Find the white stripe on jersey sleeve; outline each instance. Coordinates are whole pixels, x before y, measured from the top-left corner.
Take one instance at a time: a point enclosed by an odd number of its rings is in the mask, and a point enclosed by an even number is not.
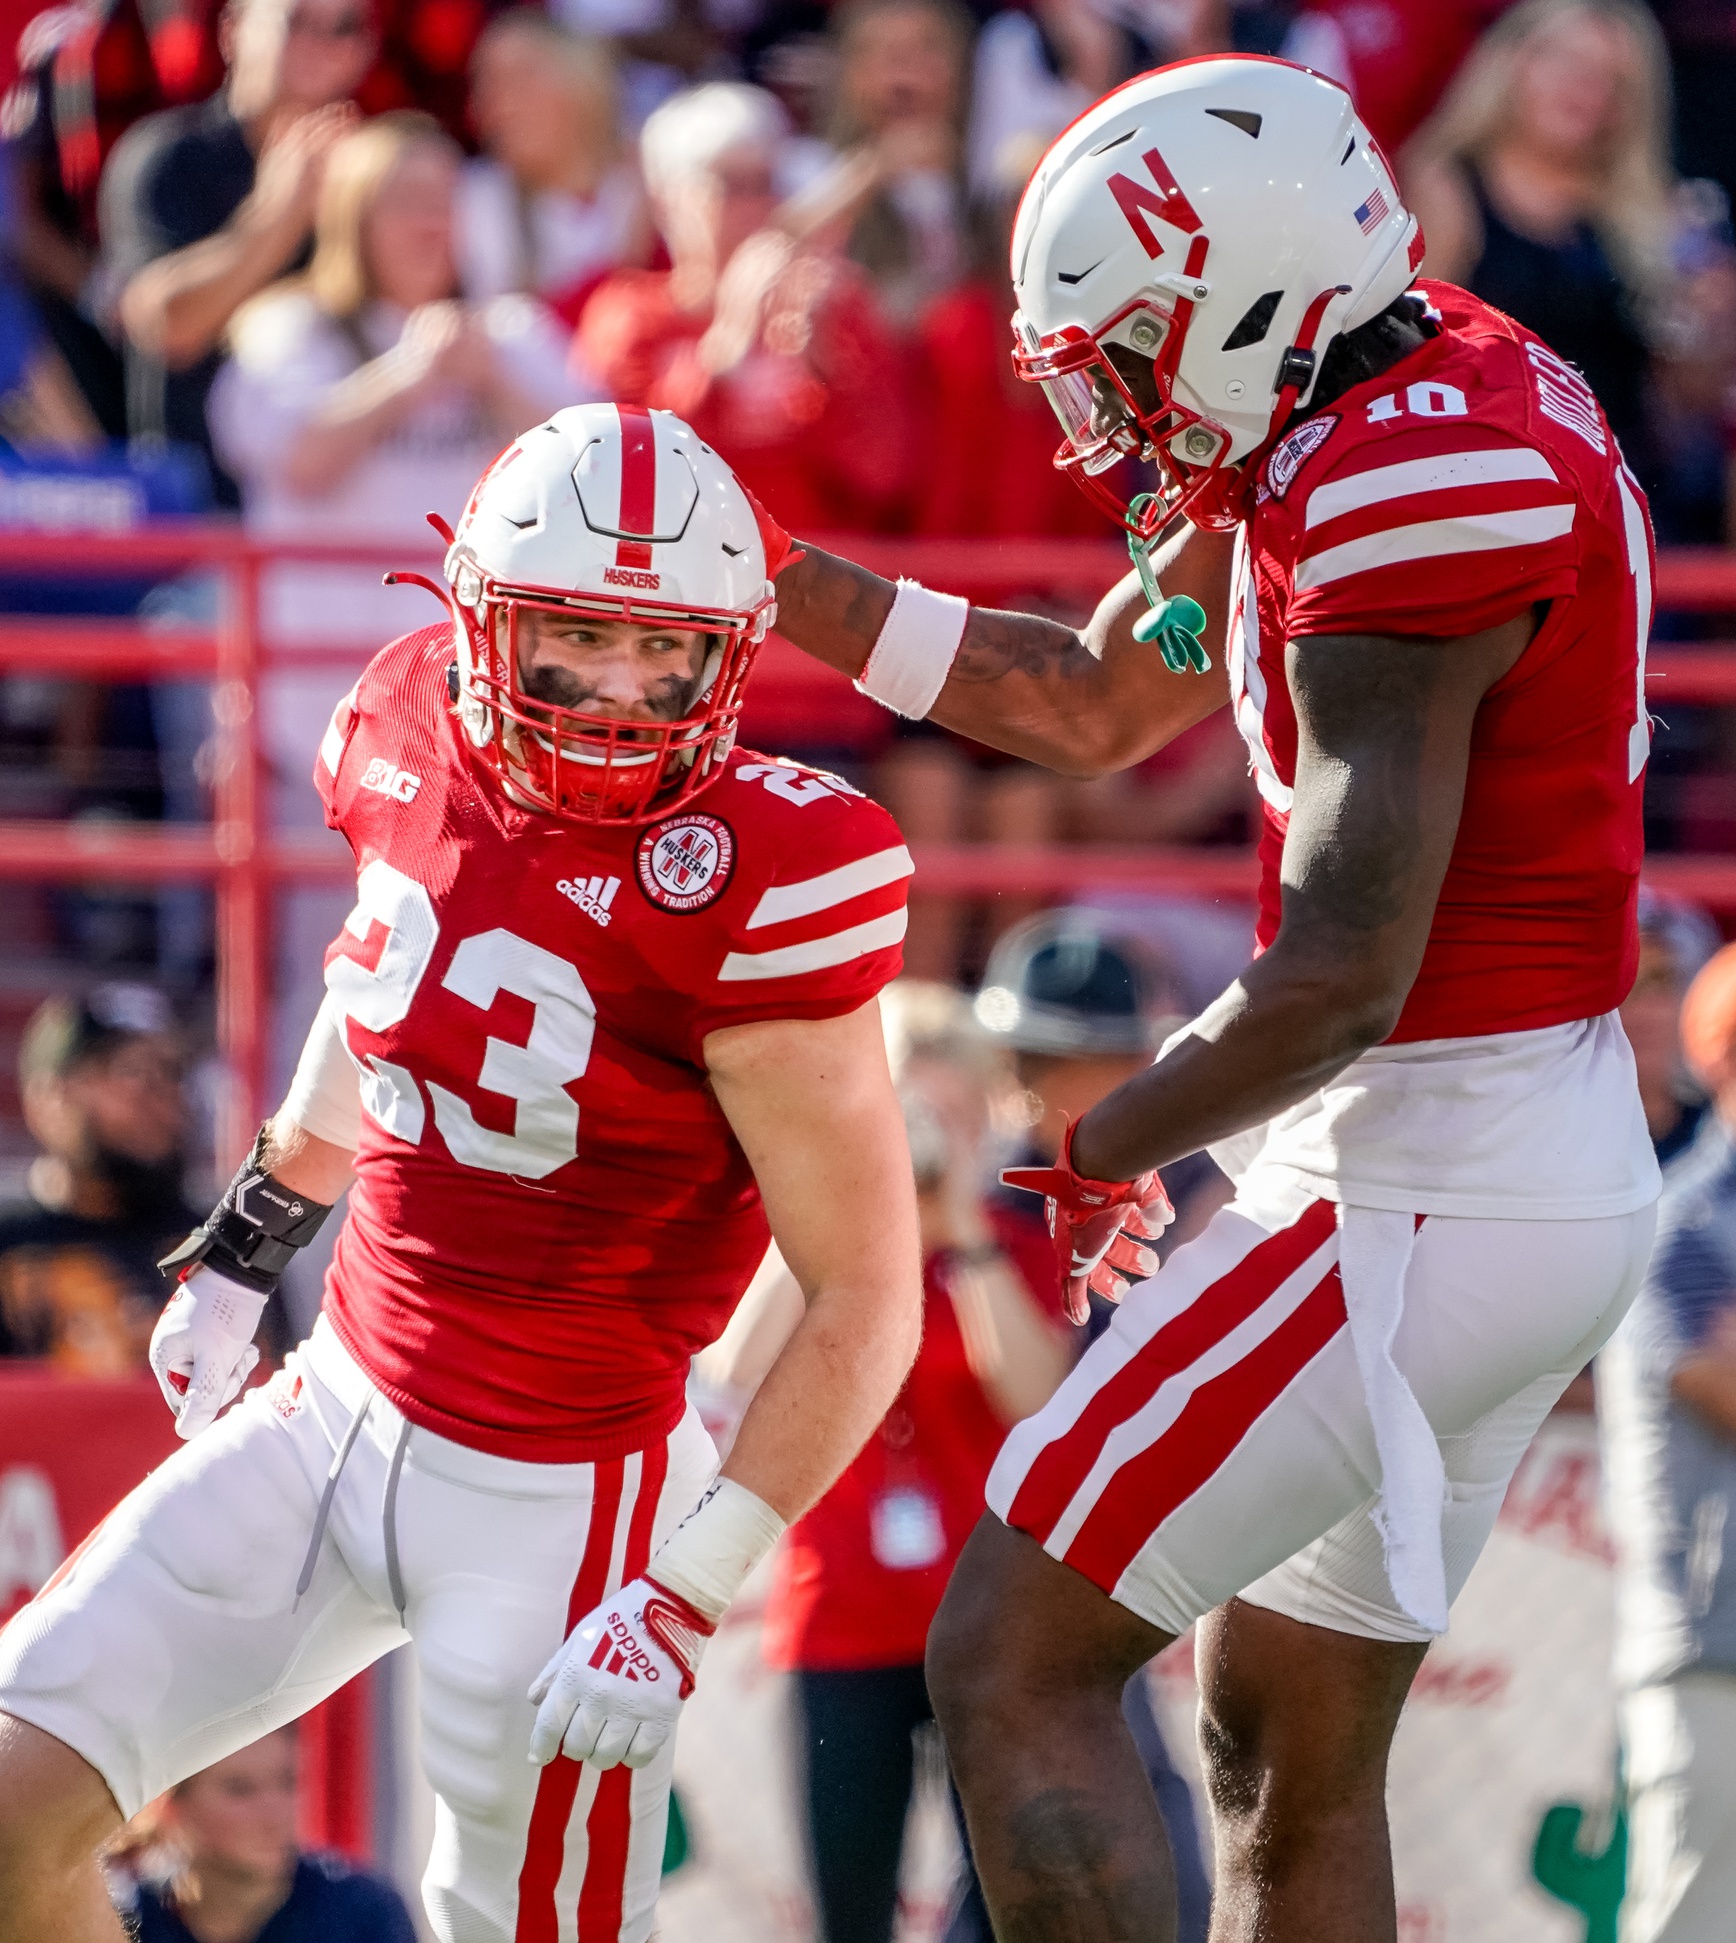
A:
[[[729,953],[719,973],[719,982],[744,982],[787,977],[834,966],[900,942],[905,935],[908,913],[903,907],[880,917],[815,940],[755,954]]]
[[[345,737],[354,708],[356,684],[337,704],[319,745],[319,759],[329,774],[335,778],[337,766],[342,756]]]
[[[914,865],[907,847],[898,845],[852,862],[812,878],[767,889],[744,928],[758,928],[807,916],[853,899],[913,874]]]
[[[1444,453],[1380,467],[1323,483],[1313,491],[1306,502],[1304,526],[1310,528],[1363,507],[1413,494],[1536,479],[1559,483],[1546,456],[1532,448],[1505,448]]]
[[[1537,543],[1561,537],[1572,530],[1576,508],[1570,502],[1561,504],[1410,524],[1370,534],[1300,561],[1294,574],[1294,588],[1297,593],[1366,571],[1409,561],[1487,551]]]

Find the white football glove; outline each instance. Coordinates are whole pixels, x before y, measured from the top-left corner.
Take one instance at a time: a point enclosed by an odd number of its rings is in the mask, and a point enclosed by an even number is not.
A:
[[[528,1754],[532,1762],[544,1766],[558,1754],[605,1770],[621,1763],[636,1770],[652,1763],[672,1735],[682,1703],[691,1692],[702,1651],[715,1626],[684,1599],[644,1577],[630,1583],[579,1623],[530,1688],[528,1697],[538,1708]]]
[[[252,1340],[268,1298],[205,1266],[199,1266],[184,1280],[156,1323],[149,1347],[149,1364],[175,1417],[178,1436],[188,1440],[209,1426],[220,1411],[240,1392],[260,1356]]]

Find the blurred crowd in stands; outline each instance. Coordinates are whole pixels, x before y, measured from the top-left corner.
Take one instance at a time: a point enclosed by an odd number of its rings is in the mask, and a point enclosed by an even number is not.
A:
[[[1427,273],[1464,283],[1527,323],[1587,374],[1648,493],[1663,545],[1736,542],[1736,6],[1701,0],[1069,0],[547,0],[80,0],[29,19],[0,118],[0,524],[48,480],[89,508],[237,517],[261,537],[426,550],[428,510],[457,514],[478,472],[515,432],[561,405],[601,398],[674,409],[695,424],[799,533],[1112,538],[1111,528],[1049,465],[1057,433],[1045,401],[1011,373],[1007,244],[1019,192],[1048,139],[1107,87],[1154,63],[1225,49],[1288,54],[1348,83],[1425,224]],[[1220,990],[1245,961],[1249,926],[1240,908],[1102,894],[1053,914],[1012,895],[974,904],[919,893],[889,1019],[921,1191],[928,1312],[922,1359],[876,1439],[780,1554],[766,1650],[793,1677],[817,1907],[832,1943],[888,1937],[925,1695],[921,1645],[1004,1427],[1045,1400],[1075,1354],[1034,1210],[992,1187],[999,1163],[1052,1156],[1062,1128]],[[0,1355],[43,1356],[86,1375],[138,1368],[162,1291],[151,1262],[193,1219],[180,1188],[205,1107],[184,1073],[204,999],[212,944],[202,891],[53,893],[49,948],[63,965],[150,979],[50,999],[24,1033],[18,1083],[33,1146],[26,1197],[0,1213]],[[773,747],[848,769],[892,808],[912,841],[1246,843],[1250,789],[1241,744],[1221,714],[1128,776],[1074,783],[867,705],[851,726],[779,716]],[[131,687],[0,679],[0,815],[205,816],[212,715],[203,685]],[[1669,1491],[1736,1489],[1736,1253],[1711,1275],[1665,1266],[1611,1362],[1654,1454],[1667,1430],[1689,1481],[1638,1477],[1628,1567],[1693,1604],[1691,1557],[1633,1560],[1673,1519]],[[1680,1159],[1683,1230],[1736,1203],[1728,1048],[1684,1060],[1678,1013],[1718,933],[1688,906],[1651,899],[1626,1021],[1659,1154]],[[1647,817],[1654,843],[1716,850],[1736,826],[1729,711],[1676,708],[1658,728]],[[429,612],[368,569],[281,563],[263,588],[266,640],[368,649]],[[307,770],[341,676],[294,667],[268,674],[260,710],[278,823],[318,822]],[[773,1259],[700,1374],[720,1429],[777,1353],[796,1293]],[[209,623],[218,597],[209,582],[67,584],[0,582],[0,608],[134,613],[162,625]],[[299,1044],[345,896],[298,890],[278,901],[285,1044]],[[1209,1891],[1190,1810],[1137,1680],[1125,1703],[1176,1839],[1187,1937],[1203,1936]],[[263,1910],[338,1894],[267,1830],[260,1863],[200,1865]],[[1169,1171],[1181,1217],[1165,1248],[1208,1221],[1228,1183],[1202,1156]],[[1707,1719],[1736,1722],[1736,1654],[1700,1606],[1681,1622],[1717,1675]],[[221,1844],[218,1783],[164,1810],[187,1844]],[[206,1931],[135,1869],[146,1938]],[[1663,1702],[1628,1710],[1635,1748],[1687,1745]],[[292,1744],[279,1738],[235,1786],[281,1796]],[[318,1278],[266,1325],[278,1351],[310,1321]],[[1013,579],[1007,601],[1079,619],[1064,596]],[[1690,1779],[1657,1757],[1658,1829]],[[1720,1357],[1716,1409],[1675,1379]],[[1656,1686],[1692,1660],[1656,1652],[1634,1680]],[[966,1886],[953,1943],[987,1932]],[[1664,1881],[1675,1854],[1658,1834],[1642,1865]]]
[[[1728,8],[1689,0],[1259,0],[979,0],[550,0],[549,10],[478,0],[90,0],[41,12],[25,28],[4,113],[4,432],[29,450],[155,436],[205,453],[213,499],[268,529],[406,531],[433,489],[474,474],[475,456],[551,405],[604,395],[677,409],[719,442],[786,524],[809,529],[1053,535],[1098,530],[1046,464],[1055,437],[1042,403],[1008,369],[1006,240],[1018,194],[1047,140],[1104,89],[1158,62],[1232,48],[1297,57],[1349,83],[1425,222],[1428,272],[1463,282],[1527,322],[1588,374],[1655,504],[1666,542],[1722,534],[1736,307],[1729,210],[1736,160],[1725,89],[1736,85],[1736,30]]]
[[[54,473],[93,482],[119,471],[147,511],[236,513],[261,538],[427,548],[426,512],[457,513],[478,471],[517,430],[560,405],[603,397],[676,409],[716,443],[783,523],[801,532],[1111,538],[1111,529],[1049,464],[1057,433],[1045,402],[1010,369],[1007,244],[1018,195],[1045,143],[1098,93],[1150,64],[1226,49],[1291,55],[1345,81],[1395,163],[1429,240],[1423,271],[1464,282],[1533,327],[1587,373],[1649,494],[1663,544],[1717,543],[1728,533],[1736,418],[1735,9],[1693,0],[1022,0],[548,0],[548,8],[461,0],[78,0],[28,21],[0,121],[0,501]],[[852,770],[919,840],[1245,842],[1247,778],[1231,724],[1212,720],[1131,775],[1081,786],[869,708],[867,723],[779,723],[776,746]],[[199,817],[210,717],[200,692],[0,683],[0,750],[45,781],[23,813]],[[422,619],[417,596],[380,587],[377,570],[284,564],[267,576],[266,639],[368,648]],[[1715,848],[1733,821],[1722,715],[1682,709],[1661,727],[1653,843]],[[906,965],[917,977],[958,978],[1030,907],[916,899]],[[313,816],[304,776],[328,700],[319,680],[285,674],[262,712],[283,822]],[[184,895],[119,928],[109,960],[197,986],[210,946]],[[152,589],[159,622],[211,620],[213,589]],[[3,604],[86,605],[59,585],[0,589]],[[1009,585],[1007,600],[1077,618],[1053,589]],[[138,586],[101,594],[124,612]]]
[[[1647,489],[1662,544],[1718,543],[1728,533],[1736,426],[1735,9],[1686,0],[1022,0],[548,0],[548,8],[459,0],[83,0],[28,20],[0,120],[0,508],[74,481],[90,516],[217,511],[266,539],[427,549],[426,512],[456,513],[477,473],[514,432],[560,405],[602,397],[676,409],[719,446],[773,511],[794,530],[999,538],[1113,535],[1049,462],[1057,432],[1043,398],[1010,369],[1007,244],[1018,195],[1046,141],[1098,93],[1149,64],[1224,49],[1291,55],[1346,81],[1397,167],[1429,239],[1424,271],[1461,281],[1514,313],[1587,373]],[[847,769],[883,797],[915,841],[1244,843],[1250,832],[1246,768],[1230,723],[1214,719],[1129,776],[1079,785],[865,706],[849,723],[787,720],[749,737]],[[6,814],[201,817],[212,723],[203,690],[0,681]],[[369,648],[423,618],[417,595],[381,588],[377,569],[281,564],[263,590],[267,641]],[[1649,835],[1662,847],[1717,848],[1736,822],[1722,714],[1684,708],[1660,727]],[[82,956],[198,988],[211,950],[195,890],[119,909],[65,900],[55,920]],[[316,819],[305,778],[331,678],[282,673],[261,711],[280,823]],[[946,980],[979,969],[995,935],[1032,907],[917,898],[906,960],[913,975]],[[0,606],[148,612],[161,625],[213,620],[215,588],[5,583]],[[1005,599],[1077,619],[1076,596],[1010,583]]]

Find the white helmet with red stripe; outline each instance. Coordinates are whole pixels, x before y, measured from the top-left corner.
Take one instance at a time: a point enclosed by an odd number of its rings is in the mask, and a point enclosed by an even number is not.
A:
[[[548,814],[576,822],[633,823],[665,812],[714,780],[734,740],[747,673],[777,610],[754,508],[730,467],[682,421],[668,412],[599,403],[564,409],[517,439],[481,477],[450,540],[444,573],[458,625],[458,712],[469,741],[517,799]],[[706,633],[712,642],[694,706],[676,721],[644,722],[525,700],[520,680],[517,615],[529,607]]]
[[[1420,228],[1402,203],[1389,166],[1342,88],[1310,71],[1273,58],[1227,56],[1186,61],[1142,75],[1100,100],[1054,142],[1031,180],[1018,211],[1012,246],[1015,358],[1021,376],[1042,385],[1067,434],[1055,462],[1139,537],[1148,539],[1184,507],[1198,524],[1229,525],[1240,515],[1240,488],[1296,406],[1308,401],[1329,339],[1374,317],[1409,286],[1422,255]],[[1155,465],[1159,489],[1129,504],[1110,479],[1126,457]]]

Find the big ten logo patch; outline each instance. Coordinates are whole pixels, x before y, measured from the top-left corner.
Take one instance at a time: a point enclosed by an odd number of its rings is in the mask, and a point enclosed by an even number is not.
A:
[[[733,832],[720,818],[696,813],[676,817],[647,831],[640,841],[636,860],[639,883],[648,900],[661,908],[681,912],[697,910],[716,902],[727,887],[733,868],[736,847]]]
[[[413,800],[420,787],[421,777],[398,767],[382,756],[370,760],[360,780],[360,786],[364,789],[407,803]]]

